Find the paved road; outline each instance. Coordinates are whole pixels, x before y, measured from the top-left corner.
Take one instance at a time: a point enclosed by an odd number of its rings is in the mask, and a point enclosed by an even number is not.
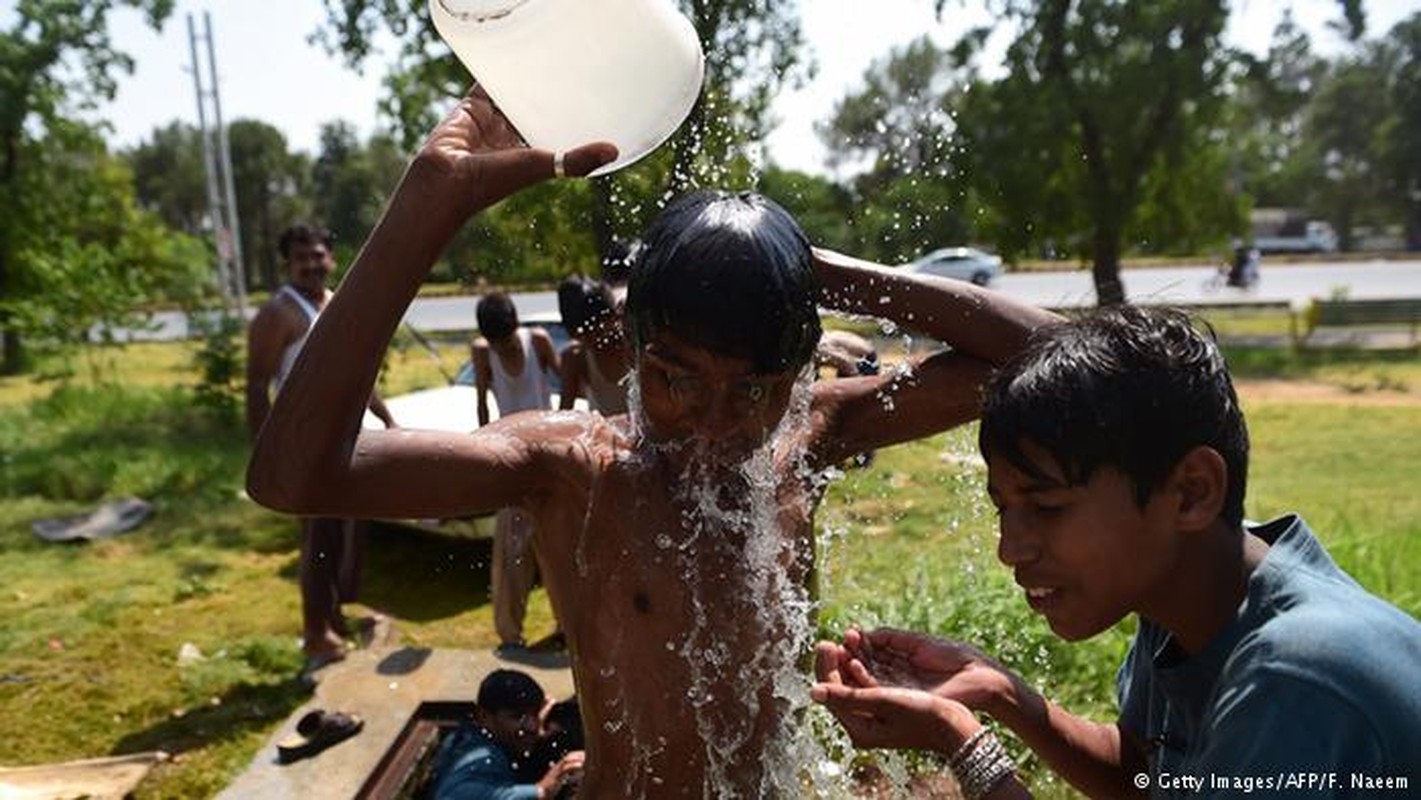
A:
[[[1311,298],[1326,297],[1343,291],[1351,298],[1394,297],[1421,297],[1421,261],[1363,261],[1295,265],[1271,264],[1265,259],[1259,285],[1248,291],[1226,288],[1210,288],[1206,285],[1215,268],[1208,266],[1128,269],[1123,275],[1127,296],[1133,302],[1196,305],[1273,302],[1284,302],[1301,307]],[[1052,272],[1010,273],[1000,277],[993,287],[1030,303],[1056,308],[1091,306],[1096,300],[1089,270]],[[467,297],[417,299],[404,317],[415,329],[430,332],[472,329],[475,298]],[[157,330],[119,338],[170,339],[187,336],[187,319],[178,312],[164,312],[155,319]],[[556,299],[553,291],[517,294],[514,299],[523,315],[556,314]]]
[[[1208,286],[1215,268],[1205,266],[1191,267],[1130,269],[1123,273],[1127,297],[1138,303],[1170,303],[1184,305],[1205,305],[1235,303],[1285,302],[1295,306],[1305,305],[1312,298],[1327,297],[1342,291],[1352,298],[1421,297],[1421,261],[1381,261],[1295,265],[1269,265],[1265,259],[1259,284],[1250,290]],[[1075,272],[1015,273],[1002,276],[995,288],[1034,304],[1063,308],[1095,305],[1095,294],[1089,270]]]

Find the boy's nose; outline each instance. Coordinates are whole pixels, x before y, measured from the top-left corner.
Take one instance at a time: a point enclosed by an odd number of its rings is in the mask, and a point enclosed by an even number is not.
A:
[[[703,437],[713,442],[721,443],[732,434],[743,421],[741,414],[725,393],[717,392],[707,397],[697,410],[696,426]]]
[[[1029,534],[1026,525],[1021,522],[1015,512],[1004,510],[1001,514],[999,525],[999,537],[997,551],[998,558],[1004,565],[1012,567],[1033,561],[1040,556],[1039,546],[1035,538]]]
[[[694,422],[696,435],[707,442],[715,448],[728,444],[735,434],[737,426],[737,422],[734,416],[721,404],[705,404],[697,414]]]

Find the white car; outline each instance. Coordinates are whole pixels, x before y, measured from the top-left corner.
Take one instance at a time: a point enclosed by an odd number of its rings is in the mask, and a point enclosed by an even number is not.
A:
[[[954,247],[935,250],[903,266],[904,269],[913,273],[946,277],[970,282],[979,286],[986,286],[1003,272],[1001,257],[975,248],[967,247]]]
[[[384,399],[397,424],[405,428],[467,433],[477,429],[477,393],[472,363],[466,359],[448,385],[420,390]],[[527,327],[542,327],[550,334],[555,351],[562,352],[571,340],[556,313],[530,315],[520,318],[520,325]],[[377,418],[367,410],[363,424],[366,429],[378,429],[384,427]],[[553,391],[551,403],[555,410],[559,404],[559,376],[550,375]],[[488,399],[491,422],[499,417],[496,399],[490,395]],[[575,402],[575,408],[586,408],[586,401],[580,398]]]

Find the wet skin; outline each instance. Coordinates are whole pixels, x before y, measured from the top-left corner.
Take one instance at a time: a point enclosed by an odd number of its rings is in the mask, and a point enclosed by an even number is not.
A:
[[[552,174],[552,153],[526,148],[486,98],[475,92],[435,130],[398,186],[383,217],[318,324],[261,434],[248,475],[248,491],[263,504],[295,514],[385,518],[460,516],[520,505],[536,518],[536,541],[550,598],[569,638],[588,737],[582,797],[697,796],[716,793],[763,794],[768,742],[784,722],[784,706],[773,698],[772,680],[793,677],[793,655],[766,654],[765,643],[784,642],[785,621],[807,617],[808,608],[786,607],[781,598],[802,595],[815,499],[799,477],[865,451],[944,430],[976,417],[978,386],[989,369],[1020,349],[1030,329],[1054,317],[964,283],[916,278],[827,252],[812,254],[823,305],[846,313],[879,316],[955,347],[915,361],[908,372],[819,382],[805,388],[804,424],[778,434],[761,461],[762,488],[727,467],[744,459],[776,426],[791,402],[796,375],[755,376],[745,364],[658,334],[636,355],[646,437],[636,438],[626,419],[573,411],[514,414],[464,437],[428,431],[362,431],[358,421],[390,337],[440,250],[474,212]],[[711,486],[717,505],[745,513],[746,499],[761,493],[762,525],[735,514],[723,522],[700,506]],[[594,145],[567,153],[567,174],[584,174],[612,157],[608,147]],[[773,597],[779,619],[759,613]]]
[[[772,695],[773,678],[792,666],[765,643],[785,640],[785,615],[762,612],[801,592],[811,553],[812,495],[796,475],[807,444],[808,421],[771,442],[764,477],[775,485],[764,493],[765,523],[752,531],[696,512],[700,500],[679,484],[689,479],[718,496],[714,504],[731,513],[749,511],[750,482],[738,469],[786,415],[795,375],[753,375],[746,362],[720,357],[666,334],[647,345],[637,377],[648,435],[634,436],[630,419],[577,412],[514,415],[487,428],[538,445],[534,459],[555,468],[561,479],[544,483],[521,504],[535,517],[536,543],[546,588],[568,638],[587,733],[587,767],[582,786],[583,796],[700,796],[730,789],[755,795],[762,782],[760,755],[785,719],[785,706]],[[731,751],[716,763],[705,742],[708,735]],[[702,656],[713,651],[716,665],[711,671]]]
[[[810,399],[783,428],[799,374],[755,374],[745,361],[722,357],[663,332],[644,347],[636,377],[646,435],[636,436],[631,419],[576,412],[513,415],[482,430],[517,444],[523,490],[518,503],[534,517],[536,549],[553,608],[568,636],[587,732],[587,763],[582,792],[588,797],[759,795],[766,784],[766,757],[787,721],[787,702],[774,696],[774,683],[800,655],[770,645],[790,641],[788,628],[809,624],[806,610],[786,607],[806,599],[805,579],[812,561],[812,514],[817,497],[803,476],[829,442],[828,432],[852,404],[842,382],[798,386]],[[754,502],[754,481],[740,470],[760,446],[757,477],[768,486]]]
[[[674,484],[680,471],[666,454],[652,451],[630,435],[626,416],[607,421],[593,414],[569,413],[554,422],[538,422],[571,436],[567,447],[578,454],[562,463],[569,479],[551,494],[524,506],[534,512],[540,562],[553,607],[568,636],[587,733],[588,766],[582,789],[589,797],[703,796],[712,766],[706,736],[723,743],[739,741],[731,756],[736,789],[753,794],[761,782],[759,755],[783,719],[785,708],[771,694],[773,677],[789,665],[766,655],[766,642],[784,639],[780,615],[761,613],[755,606],[773,607],[776,587],[800,587],[810,558],[811,495],[783,468],[774,493],[774,523],[753,532],[699,518]],[[746,555],[749,537],[765,537],[755,544],[772,554],[772,563],[752,565]],[[780,459],[794,446],[787,441],[775,451]],[[704,666],[712,651],[718,666]]]
[[[528,412],[499,419],[465,440],[412,430],[389,436],[364,431],[354,450],[355,469],[344,486],[322,485],[347,509],[358,498],[370,515],[459,514],[516,504],[534,516],[536,548],[547,592],[568,639],[587,735],[582,797],[761,796],[773,764],[768,757],[790,722],[786,700],[775,698],[775,681],[795,671],[797,653],[766,645],[790,642],[785,629],[798,625],[808,638],[808,609],[788,606],[806,597],[805,578],[812,563],[812,513],[817,498],[801,477],[859,452],[905,438],[915,430],[941,430],[969,419],[975,411],[973,389],[985,366],[959,354],[938,354],[917,365],[910,382],[889,375],[819,382],[799,389],[810,394],[806,408],[767,445],[762,525],[754,529],[697,515],[696,485],[716,495],[714,504],[732,514],[749,512],[750,482],[736,470],[774,432],[791,404],[798,374],[756,375],[745,362],[724,358],[662,334],[646,346],[635,378],[644,412],[645,437],[635,435],[627,415],[607,419],[588,412]]]
[[[621,382],[629,369],[628,344],[623,336],[620,321],[609,313],[585,326],[584,331],[565,348],[561,355],[561,379],[563,390],[560,399],[560,409],[572,409],[579,394],[585,394],[591,380],[585,358],[590,354],[599,373],[610,381]]]

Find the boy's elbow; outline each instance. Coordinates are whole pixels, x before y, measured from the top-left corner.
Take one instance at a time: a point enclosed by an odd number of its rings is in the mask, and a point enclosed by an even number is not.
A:
[[[256,451],[248,465],[246,477],[246,489],[248,496],[264,507],[277,511],[294,515],[308,515],[314,513],[314,505],[318,502],[310,482],[301,479],[299,474],[283,467],[279,459],[275,459],[264,453],[259,443]]]
[[[288,513],[299,513],[296,509],[296,500],[287,483],[272,476],[257,459],[253,458],[249,463],[246,476],[246,491],[249,497],[262,506],[277,511]]]

